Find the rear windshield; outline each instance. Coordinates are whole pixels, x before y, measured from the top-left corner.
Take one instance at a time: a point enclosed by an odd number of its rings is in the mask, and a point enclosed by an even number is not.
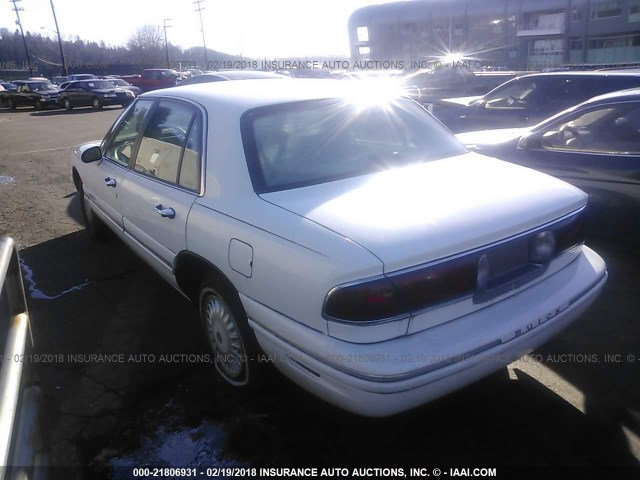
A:
[[[331,99],[298,102],[255,109],[244,114],[241,121],[243,143],[254,189],[258,194],[312,185],[366,174],[411,163],[423,162],[462,154],[468,151],[452,134],[421,107],[410,99],[400,99],[387,104],[362,105],[342,100]]]

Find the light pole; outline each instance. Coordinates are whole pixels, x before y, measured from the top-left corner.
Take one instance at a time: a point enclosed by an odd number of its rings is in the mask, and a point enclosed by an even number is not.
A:
[[[68,74],[65,57],[64,55],[62,43],[58,24],[54,6],[53,1],[54,0],[50,0],[54,21],[55,23],[58,40],[61,58],[63,71],[63,76],[67,76]]]
[[[168,48],[167,33],[167,28],[171,28],[171,25],[167,25],[167,21],[169,21],[172,19],[163,19],[164,27],[165,46],[166,56],[167,68],[172,68],[170,67],[169,54]]]
[[[205,63],[204,67],[207,71],[209,69],[208,64],[207,48],[206,46],[204,28],[203,29],[202,10],[205,8],[200,5],[205,1],[203,0],[197,0],[192,3],[197,5],[196,10],[199,14],[202,36],[204,51],[204,57]]]
[[[19,11],[23,11],[25,9],[17,7],[17,3],[22,0],[10,0],[11,3],[13,3],[13,10],[15,11],[17,19],[15,24],[19,25],[24,47],[25,49],[30,74],[33,78],[33,69],[30,56],[25,37],[23,29],[19,15]]]

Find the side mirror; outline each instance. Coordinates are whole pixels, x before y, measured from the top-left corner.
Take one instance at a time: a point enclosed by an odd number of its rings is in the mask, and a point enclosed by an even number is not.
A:
[[[517,148],[523,150],[538,150],[543,148],[542,143],[540,138],[537,134],[533,133],[527,133],[521,137],[518,143]]]
[[[81,156],[82,163],[91,163],[102,159],[102,154],[101,150],[99,146],[93,146],[84,151]]]

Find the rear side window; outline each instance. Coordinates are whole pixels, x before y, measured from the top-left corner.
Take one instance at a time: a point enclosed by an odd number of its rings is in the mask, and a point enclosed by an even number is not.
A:
[[[601,82],[599,82],[596,88],[597,92],[593,96],[618,90],[640,87],[640,75],[636,76],[609,76],[602,78]]]
[[[568,78],[554,78],[549,83],[542,101],[540,111],[545,112],[554,113],[582,102],[595,95],[593,92],[597,90],[598,78],[582,77],[575,76]]]
[[[199,190],[200,182],[202,131],[202,121],[199,112],[192,106],[175,101],[165,100],[160,100],[157,106],[152,112],[141,139],[133,170],[163,181],[182,186],[191,190]]]

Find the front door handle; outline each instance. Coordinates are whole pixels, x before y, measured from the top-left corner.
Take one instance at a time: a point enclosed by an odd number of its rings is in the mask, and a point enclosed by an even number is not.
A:
[[[115,187],[116,185],[116,181],[114,178],[108,177],[104,179],[105,185],[111,187]]]
[[[161,205],[163,204],[158,204],[160,205],[155,206],[155,212],[159,214],[161,217],[173,219],[175,216],[175,210],[172,208],[168,207],[166,208]]]

